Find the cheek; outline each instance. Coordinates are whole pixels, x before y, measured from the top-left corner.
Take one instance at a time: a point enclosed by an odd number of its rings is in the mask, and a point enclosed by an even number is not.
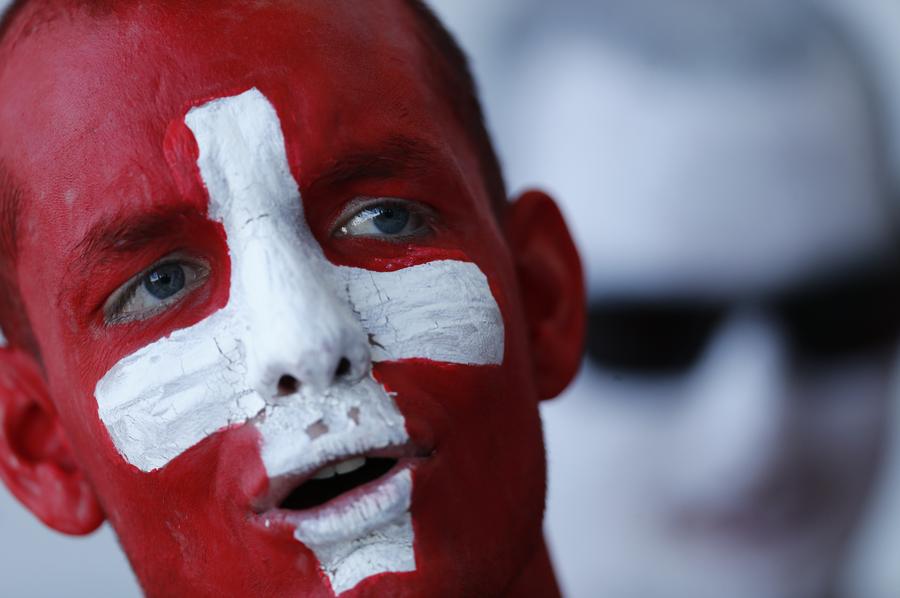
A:
[[[632,374],[624,376],[587,365],[574,390],[584,405],[578,416],[589,421],[591,445],[603,460],[604,466],[599,468],[597,475],[630,478],[646,470],[646,478],[657,478],[687,451],[682,439],[691,437],[692,433],[703,433],[703,422],[688,417],[692,405],[687,376],[659,379]]]
[[[376,376],[389,391],[398,393],[396,399],[413,441],[435,447],[433,456],[415,472],[412,515],[415,528],[417,562],[424,578],[439,580],[442,587],[489,587],[512,574],[509,570],[534,548],[539,539],[544,501],[545,475],[543,444],[536,402],[524,377],[504,366],[456,366],[421,362],[383,363],[376,366]],[[471,552],[472,545],[481,547],[476,555]]]
[[[261,438],[254,426],[243,426],[218,433],[189,449],[163,469],[150,473],[143,473],[122,462],[105,461],[93,472],[103,474],[96,479],[111,523],[143,584],[155,595],[208,595],[211,591],[221,595],[258,595],[262,586],[266,588],[266,595],[289,595],[302,587],[303,595],[333,598],[314,554],[296,541],[289,531],[280,534],[260,530],[247,522],[252,497],[266,490],[268,478],[260,453]]]
[[[170,231],[171,235],[138,254],[108,261],[86,274],[73,273],[58,282],[60,301],[51,305],[37,297],[31,304],[40,306],[37,320],[44,323],[40,332],[42,353],[52,392],[64,417],[84,423],[92,429],[97,416],[97,402],[94,397],[96,384],[116,363],[174,330],[187,327],[208,317],[227,303],[230,266],[227,248],[221,228],[199,216],[191,216],[173,225]],[[174,251],[182,252],[205,262],[209,267],[209,279],[166,312],[148,320],[110,326],[104,322],[103,306],[110,295],[137,274]]]
[[[891,404],[891,359],[872,359],[851,364],[836,366],[810,377],[802,386],[794,406],[795,425],[808,452],[837,469],[855,470],[863,472],[871,470],[883,450],[886,439],[888,416]]]

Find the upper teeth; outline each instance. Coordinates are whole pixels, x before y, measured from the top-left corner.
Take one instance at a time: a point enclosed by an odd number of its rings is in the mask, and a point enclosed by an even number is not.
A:
[[[312,479],[317,480],[327,479],[339,475],[350,473],[359,469],[365,465],[366,461],[365,457],[357,457],[336,464],[332,466],[326,466],[317,472]]]

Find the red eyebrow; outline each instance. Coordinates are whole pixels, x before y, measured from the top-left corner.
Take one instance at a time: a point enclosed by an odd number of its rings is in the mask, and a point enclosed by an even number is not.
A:
[[[196,208],[181,205],[176,207],[162,207],[138,214],[120,213],[99,221],[92,226],[70,253],[69,268],[115,258],[115,256],[139,251],[154,241],[165,237],[186,220],[193,222],[207,219],[207,214],[198,212]],[[402,136],[394,136],[379,144],[376,148],[352,151],[338,158],[310,183],[309,189],[330,188],[353,181],[369,179],[386,179],[401,176],[414,176],[424,171],[429,163],[433,163],[438,153],[430,144],[414,138]]]
[[[207,218],[206,214],[199,213],[196,208],[185,206],[155,208],[137,215],[130,213],[120,213],[101,220],[93,225],[73,249],[71,261],[88,262],[114,254],[128,253],[141,249],[154,240],[167,235],[175,225],[187,219],[194,221]],[[353,151],[337,159],[310,183],[310,189],[335,186],[352,181],[366,179],[383,179],[420,173],[435,160],[437,152],[432,146],[420,140],[402,136],[394,136],[370,150]]]
[[[436,148],[421,140],[404,136],[393,136],[373,149],[352,151],[338,158],[322,172],[314,176],[308,190],[313,193],[322,188],[328,189],[358,180],[381,180],[405,176],[415,176],[424,172],[429,164],[434,162],[438,154]]]
[[[179,206],[156,209],[138,214],[118,214],[95,223],[71,252],[70,264],[85,263],[94,263],[100,260],[108,259],[117,254],[133,253],[145,247],[154,241],[170,234],[178,225],[188,221],[194,222],[200,219],[206,219],[206,215],[191,207]]]

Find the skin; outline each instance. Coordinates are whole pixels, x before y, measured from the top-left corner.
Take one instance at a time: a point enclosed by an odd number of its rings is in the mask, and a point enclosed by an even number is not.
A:
[[[0,352],[0,472],[13,493],[48,525],[66,533],[87,533],[109,519],[147,595],[334,595],[311,553],[284,528],[265,529],[251,520],[252,502],[268,489],[256,427],[240,424],[210,436],[157,471],[145,474],[121,459],[99,418],[93,389],[117,361],[167,334],[205,319],[228,303],[229,257],[222,227],[207,218],[208,199],[196,170],[196,150],[184,135],[183,116],[190,107],[256,87],[275,105],[283,129],[290,168],[303,196],[306,221],[328,259],[336,265],[388,271],[449,257],[474,262],[485,273],[504,318],[506,352],[501,366],[459,366],[416,360],[375,364],[374,375],[395,397],[412,441],[428,455],[415,469],[412,508],[417,569],[411,573],[374,575],[344,595],[558,595],[540,531],[546,478],[537,402],[561,392],[578,368],[583,308],[580,266],[568,232],[552,200],[538,192],[526,193],[497,219],[486,193],[473,146],[435,83],[430,55],[418,44],[415,18],[401,2],[388,0],[351,4],[320,1],[243,3],[218,1],[101,3],[90,9],[64,2],[47,3],[51,15],[22,38],[35,9],[28,4],[2,45],[6,68],[0,76],[0,154],[23,191],[16,276],[42,359],[14,349]],[[110,326],[101,307],[113,291],[175,249],[209,263],[209,278],[171,308],[149,319]],[[423,203],[438,215],[429,235],[401,242],[336,236],[338,215],[356,197],[395,197]],[[398,137],[416,140],[424,155],[401,154],[391,169],[346,168],[336,177],[335,167],[391,154]],[[106,246],[96,234],[112,223],[117,235],[159,214],[176,215],[141,231],[126,248]],[[288,307],[296,297],[272,297]]]
[[[613,298],[655,301],[725,301],[731,308],[689,368],[667,375],[618,369],[589,361],[569,396],[544,410],[552,461],[548,526],[564,589],[574,595],[606,595],[632,598],[821,597],[831,589],[880,463],[886,438],[894,349],[882,347],[830,361],[808,360],[792,350],[791,337],[764,300],[876,265],[896,254],[896,239],[869,113],[848,65],[829,54],[816,67],[791,74],[788,82],[730,75],[721,79],[658,71],[609,51],[607,46],[555,40],[552,60],[532,57],[519,90],[543,83],[529,114],[515,117],[533,123],[534,147],[555,147],[565,140],[572,152],[523,159],[523,169],[557,184],[567,203],[587,266],[591,303]],[[566,104],[568,119],[536,107]],[[627,143],[619,143],[615,130],[628,131]]]

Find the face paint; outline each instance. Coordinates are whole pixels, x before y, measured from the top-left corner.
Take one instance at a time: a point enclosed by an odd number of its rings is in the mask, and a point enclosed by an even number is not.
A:
[[[0,153],[18,147],[15,177],[28,185],[20,221],[31,233],[20,240],[21,293],[33,319],[53,398],[72,445],[148,595],[441,595],[500,594],[527,569],[541,544],[544,462],[528,334],[511,256],[485,190],[477,156],[452,107],[430,77],[413,19],[401,1],[381,0],[353,6],[324,1],[252,4],[226,0],[200,0],[187,4],[117,5],[112,15],[76,12],[44,38],[30,37],[9,56],[1,76]],[[343,234],[342,227],[374,198],[397,200],[428,212],[427,235],[389,239]],[[110,298],[154,271],[161,290],[178,288],[174,259],[203,265],[175,300],[159,301],[148,288],[126,309]],[[58,64],[77,47],[78,77],[60,81]],[[135,23],[130,30],[144,50],[130,55],[122,46],[121,23]],[[35,101],[47,85],[58,91],[52,100]],[[81,152],[56,151],[76,142]]]
[[[101,418],[124,459],[144,471],[158,469],[217,430],[256,418],[263,442],[262,456],[270,479],[308,475],[330,462],[408,442],[403,418],[385,390],[370,375],[369,343],[378,348],[380,360],[412,358],[471,364],[501,363],[503,352],[503,322],[484,275],[474,265],[442,260],[387,274],[330,265],[303,220],[300,192],[289,171],[278,114],[255,88],[238,96],[217,100],[189,112],[185,120],[198,141],[200,170],[210,195],[210,216],[225,227],[233,262],[229,305],[191,328],[180,330],[120,361],[98,383],[96,393]],[[412,527],[408,511],[412,486],[410,471],[404,470],[385,483],[383,489],[341,512],[298,524],[296,537],[315,551],[337,594],[351,588],[364,578],[381,572],[413,570]],[[278,377],[293,375],[301,386],[295,396],[277,396]],[[349,371],[341,377],[334,374],[341,359],[349,361]],[[278,310],[290,296],[290,309]],[[285,362],[281,356],[295,356],[296,362]],[[314,436],[308,433],[316,425],[322,430]]]
[[[548,528],[562,575],[572,594],[679,598],[736,597],[817,597],[827,594],[869,493],[883,451],[892,366],[890,343],[878,343],[825,360],[806,357],[845,328],[813,314],[827,310],[847,322],[866,322],[869,301],[842,291],[838,310],[826,296],[798,310],[781,309],[777,300],[813,282],[863,273],[893,258],[895,228],[877,171],[870,114],[846,63],[827,53],[809,56],[814,66],[788,78],[692,76],[597,39],[551,37],[523,59],[522,79],[512,88],[525,112],[509,114],[516,123],[534,123],[509,161],[521,169],[519,176],[550,181],[565,200],[586,262],[592,303],[604,313],[596,330],[603,359],[588,362],[568,397],[544,407],[551,470]],[[878,341],[896,331],[892,314],[886,314]],[[569,147],[550,156],[533,148]]]

